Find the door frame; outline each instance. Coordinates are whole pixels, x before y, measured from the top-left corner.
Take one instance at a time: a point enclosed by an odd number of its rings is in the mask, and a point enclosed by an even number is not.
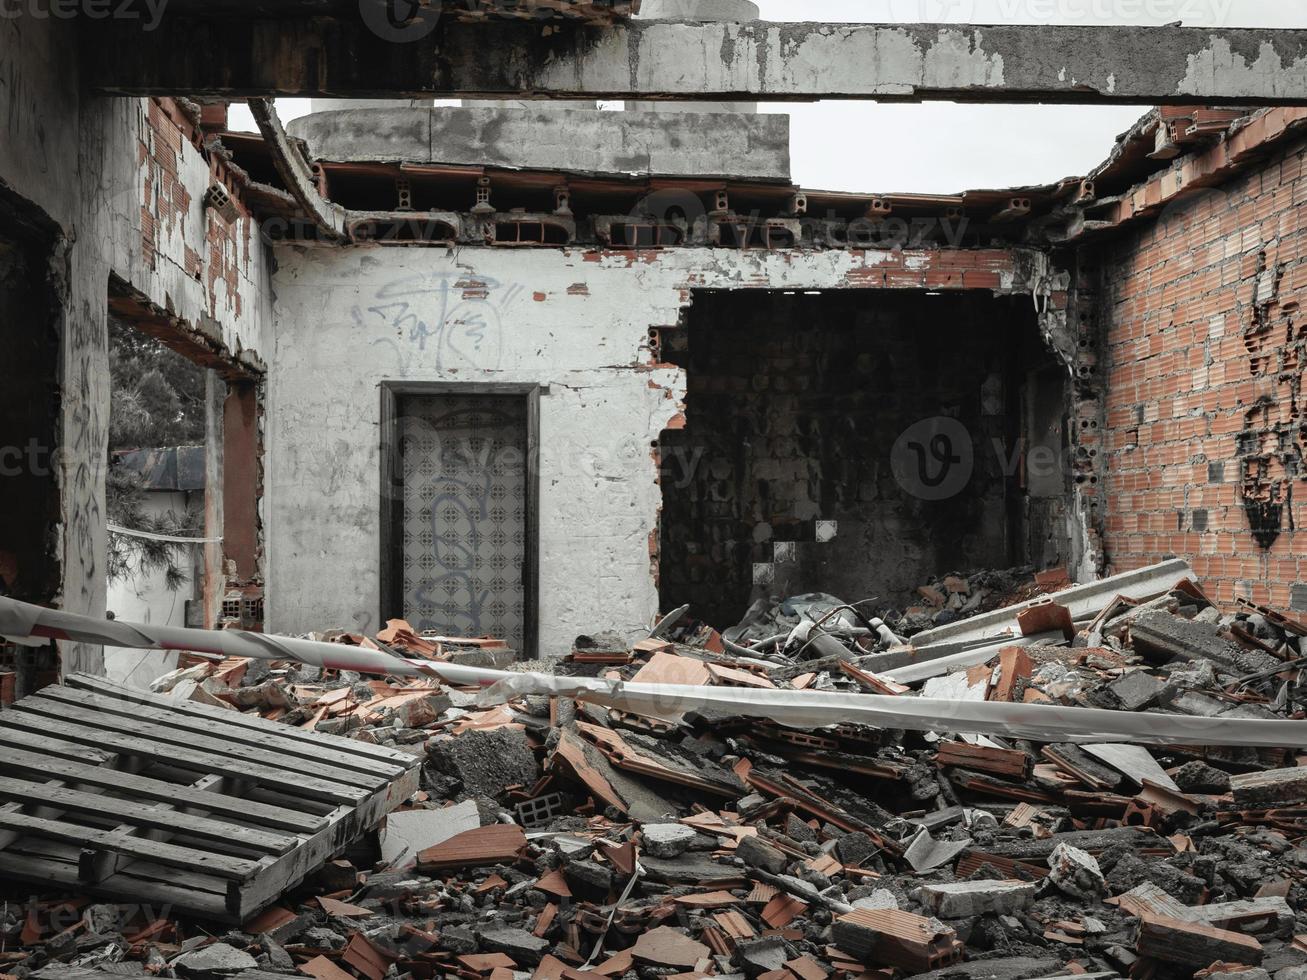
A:
[[[381,402],[380,421],[380,523],[379,626],[391,618],[402,617],[402,546],[404,511],[402,493],[402,473],[398,470],[399,398],[411,396],[426,397],[448,395],[518,396],[526,400],[527,471],[524,560],[522,570],[524,593],[524,650],[517,651],[520,659],[536,659],[538,654],[539,566],[539,500],[540,496],[539,447],[540,396],[548,393],[548,386],[536,383],[384,381],[379,384]]]

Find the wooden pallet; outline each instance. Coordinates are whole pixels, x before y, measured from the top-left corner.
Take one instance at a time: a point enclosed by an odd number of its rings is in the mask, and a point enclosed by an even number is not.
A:
[[[230,923],[245,921],[324,863],[417,791],[420,759],[395,750],[271,722],[232,711],[127,688],[101,678],[73,674],[63,686],[49,687],[0,711],[0,877],[64,887],[121,901],[149,903],[160,916],[164,908]]]

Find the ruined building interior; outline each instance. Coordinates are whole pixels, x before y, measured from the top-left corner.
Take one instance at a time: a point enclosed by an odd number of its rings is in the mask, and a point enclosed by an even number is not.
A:
[[[903,604],[935,572],[981,568],[1069,566],[1076,581],[1183,555],[1217,594],[1285,605],[1307,594],[1294,555],[1298,431],[1295,346],[1297,112],[1271,81],[1261,107],[1224,80],[1145,115],[1092,173],[1054,185],[945,195],[860,195],[796,187],[790,180],[788,118],[739,102],[632,102],[623,113],[586,103],[465,100],[462,106],[321,99],[284,129],[266,105],[258,134],[228,130],[229,89],[254,87],[276,64],[240,66],[258,77],[217,83],[232,66],[169,63],[171,18],[143,37],[158,61],[118,63],[119,45],[92,44],[83,80],[50,71],[64,43],[54,21],[13,22],[5,56],[25,83],[12,91],[5,186],[7,348],[7,446],[41,445],[57,463],[5,481],[6,513],[42,515],[5,524],[6,587],[18,598],[88,611],[105,608],[102,476],[91,467],[108,415],[102,336],[110,312],[211,372],[209,482],[204,573],[191,621],[213,625],[228,615],[284,633],[335,625],[369,629],[400,615],[446,631],[503,632],[551,657],[598,621],[626,632],[693,597],[706,621],[732,624],[776,575],[790,592],[863,593]],[[522,459],[503,487],[484,471],[461,475],[515,501],[485,517],[511,540],[485,581],[452,585],[439,567],[439,540],[405,537],[401,445],[388,410],[407,405],[437,427],[490,396],[507,399],[503,447]],[[974,477],[938,501],[901,484],[916,451],[895,442],[913,424],[939,416],[962,423]],[[521,19],[489,19],[445,25],[461,37],[524,29]],[[967,97],[995,101],[1027,97],[1014,83],[979,86]],[[239,38],[259,27],[215,15],[204,27]],[[100,653],[67,644],[61,659],[94,667]],[[1044,98],[1084,101],[1084,91],[1051,82]],[[438,582],[453,591],[435,607],[417,597]],[[477,598],[488,588],[502,595],[487,619]],[[1167,86],[1145,79],[1139,92],[1160,102]],[[412,69],[392,55],[395,90]],[[489,84],[477,74],[447,87]]]
[[[90,0],[61,16],[26,0],[0,18],[0,704],[68,698],[69,711],[99,711],[100,682],[145,692],[173,669],[225,670],[260,658],[329,666],[279,644],[277,635],[342,641],[358,658],[447,644],[504,649],[547,670],[591,650],[592,663],[628,664],[677,630],[716,655],[793,659],[782,683],[779,660],[718,665],[674,683],[757,692],[806,678],[807,658],[847,653],[794,596],[855,600],[860,656],[908,649],[905,623],[971,649],[949,632],[982,605],[1126,581],[1089,608],[1066,601],[1066,651],[1117,647],[1101,626],[1115,594],[1221,621],[1222,641],[1283,666],[1230,671],[1226,700],[1277,677],[1286,685],[1237,718],[1289,726],[1307,632],[1307,30],[1123,25],[822,24],[760,21],[747,0],[176,0],[92,17]],[[1040,185],[923,194],[800,186],[791,170],[791,121],[758,103],[849,101],[1150,106],[1091,171]],[[170,444],[127,444],[110,418],[133,402],[120,391],[119,341],[183,360],[182,408],[190,423]],[[12,822],[63,810],[23,808],[0,706],[0,871],[31,881],[55,852],[3,864],[18,835],[54,829]],[[185,590],[113,583],[123,540],[182,549]],[[141,856],[109,841],[67,873],[91,894]],[[446,960],[375,973],[336,950],[313,976],[453,976]],[[1104,961],[1137,978],[1189,976],[1222,957]],[[1027,727],[965,728],[964,749],[1017,752],[1015,738],[1060,741]],[[307,857],[262,899],[230,890],[212,900],[227,921],[297,884],[318,865]],[[131,468],[144,491],[149,527],[122,527],[114,482]],[[280,715],[300,706],[241,701],[211,690],[186,695],[213,707]],[[1284,766],[1234,766],[1237,777],[1304,764],[1299,740],[1233,743],[1287,752]],[[699,956],[640,959],[684,976],[728,975]],[[753,980],[821,980],[781,959],[771,970],[734,964]],[[882,696],[910,692],[874,667],[851,690]],[[928,972],[865,958],[849,978]],[[362,831],[405,797],[358,804]],[[587,974],[564,956],[541,980]],[[1187,562],[1165,589],[1129,590]],[[285,99],[312,99],[311,111],[283,121]],[[291,788],[249,798],[289,807]],[[975,680],[932,696],[967,701]],[[1062,800],[1044,784],[1023,802]],[[175,507],[189,513],[184,530],[169,530]]]

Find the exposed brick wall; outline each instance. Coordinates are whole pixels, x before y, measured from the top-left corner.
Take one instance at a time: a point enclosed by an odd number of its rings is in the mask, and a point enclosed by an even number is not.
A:
[[[242,315],[241,277],[251,261],[249,225],[252,221],[227,163],[203,150],[201,129],[174,99],[155,98],[142,101],[143,118],[139,130],[138,153],[142,181],[141,228],[143,254],[152,270],[163,260],[178,264],[188,278],[204,283],[209,311],[230,308],[238,318]],[[188,189],[188,163],[194,165],[197,153],[210,172],[209,180],[224,185],[239,214],[231,223],[206,208]],[[196,207],[202,209],[204,244],[193,240],[197,225],[187,225]]]
[[[141,207],[141,225],[142,243],[147,260],[153,267],[164,239],[171,236],[175,227],[184,222],[193,201],[180,172],[183,143],[187,141],[184,118],[171,100],[151,99],[142,103],[146,118],[140,134],[138,150],[143,180],[143,199]],[[187,274],[199,279],[198,262],[192,263],[187,255]]]
[[[1030,368],[1055,362],[1038,337],[1029,298],[996,298],[983,291],[925,296],[921,292],[856,291],[812,295],[758,292],[697,294],[685,330],[665,331],[663,357],[687,368],[686,428],[663,434],[661,479],[664,493],[661,589],[664,609],[690,601],[696,614],[721,627],[733,625],[755,593],[754,564],[773,565],[774,582],[757,582],[756,593],[793,595],[820,588],[852,601],[877,596],[888,602],[901,601],[933,573],[1015,564],[1022,514],[1012,448],[1021,429],[1021,390]],[[891,465],[891,449],[909,425],[940,415],[960,420],[970,437],[974,473],[960,490],[939,501],[917,498],[900,484]],[[835,539],[821,542],[817,521],[836,521]]]
[[[1101,310],[1107,376],[1107,450],[1105,546],[1112,571],[1124,571],[1175,555],[1189,559],[1208,590],[1225,602],[1239,595],[1287,607],[1293,584],[1307,580],[1307,541],[1298,537],[1307,515],[1307,486],[1301,458],[1307,441],[1302,385],[1307,337],[1299,304],[1307,287],[1307,240],[1303,216],[1307,198],[1306,141],[1296,141],[1241,176],[1170,205],[1158,220],[1098,249],[1103,275]]]

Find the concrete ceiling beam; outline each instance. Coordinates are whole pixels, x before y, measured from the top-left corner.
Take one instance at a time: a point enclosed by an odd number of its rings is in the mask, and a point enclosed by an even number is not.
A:
[[[163,94],[226,97],[279,96],[369,98],[510,98],[768,101],[844,100],[1186,104],[1307,104],[1307,31],[1167,27],[898,25],[749,22],[713,23],[633,20],[607,27],[516,21],[468,24],[441,17],[410,35],[377,29],[359,18],[297,17],[270,19],[209,16],[182,12],[164,17],[152,31],[124,19],[83,24],[83,78],[94,91],[117,94]]]

